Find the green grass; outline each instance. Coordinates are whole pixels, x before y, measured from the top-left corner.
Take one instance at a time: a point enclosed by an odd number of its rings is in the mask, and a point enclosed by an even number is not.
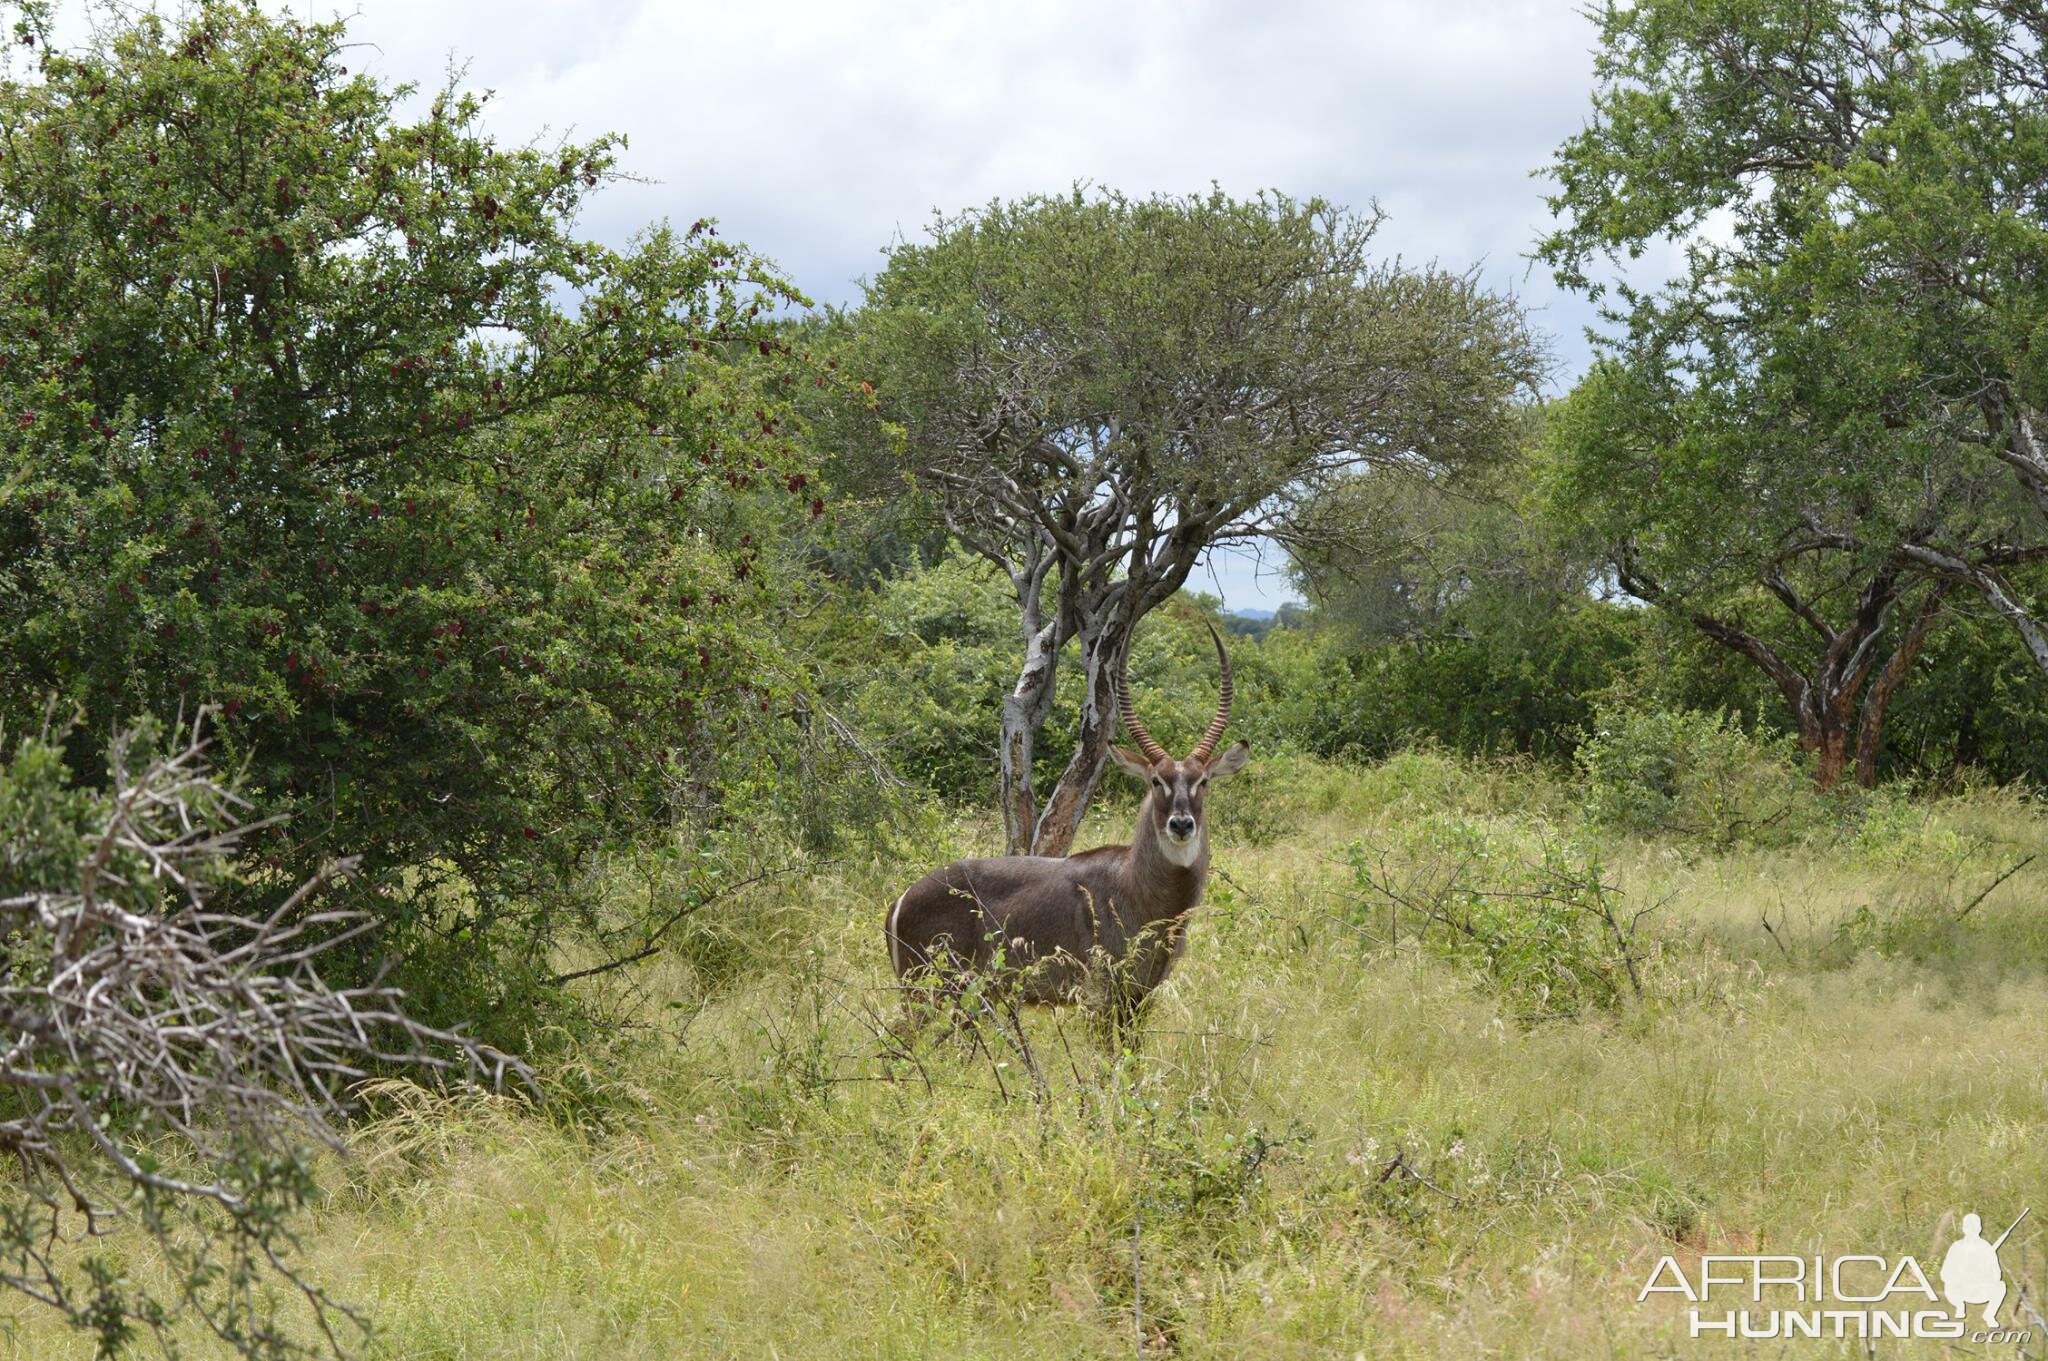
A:
[[[881,910],[918,865],[842,865],[809,883],[764,886],[636,979],[603,981],[591,1000],[622,1023],[554,1076],[557,1109],[386,1085],[307,1231],[306,1256],[326,1282],[377,1320],[375,1354],[392,1358],[959,1357],[1554,1357],[1699,1355],[1676,1308],[1635,1297],[1660,1254],[1911,1252],[1932,1266],[1966,1208],[1999,1224],[2039,1200],[2003,1257],[2040,1301],[2048,1247],[2047,856],[1963,911],[2003,867],[2048,846],[2048,823],[2030,800],[1996,791],[1925,803],[1883,798],[1831,807],[1799,844],[1721,847],[1607,837],[1574,822],[1572,792],[1534,769],[1468,765],[1424,752],[1368,769],[1272,761],[1216,795],[1219,880],[1135,1054],[1109,1054],[1081,1016],[1034,1013],[1024,1033],[1044,1091],[1018,1047],[992,1034],[992,1056],[931,1032],[908,1059],[888,1057]],[[1386,927],[1345,860],[1354,842],[1392,874],[1427,875],[1418,825],[1453,819],[1509,862],[1561,840],[1599,854],[1627,904],[1664,903],[1646,922],[1646,999],[1535,1023],[1486,970]],[[41,1359],[89,1354],[26,1308],[0,1347]],[[1865,1355],[1860,1342],[1770,1342],[1790,1358]],[[944,854],[990,845],[990,828],[959,825]],[[1082,844],[1118,837],[1128,809],[1110,807]],[[1962,1354],[1890,1341],[1886,1355]],[[735,928],[769,922],[767,942]]]

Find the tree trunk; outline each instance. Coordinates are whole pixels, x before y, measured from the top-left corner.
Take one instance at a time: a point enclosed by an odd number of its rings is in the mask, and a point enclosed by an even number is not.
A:
[[[1864,788],[1875,787],[1883,725],[1892,693],[1908,674],[1938,615],[1942,603],[1952,586],[1950,582],[1941,582],[1932,587],[1904,637],[1873,681],[1860,715],[1856,763],[1856,781]]]
[[[1827,791],[1837,783],[1848,766],[1851,734],[1849,725],[1845,722],[1837,721],[1824,724],[1818,733],[1813,749],[1816,753],[1815,784],[1820,791]]]
[[[1801,748],[1815,755],[1815,785],[1823,792],[1835,786],[1854,763],[1855,779],[1867,788],[1874,782],[1883,722],[1891,694],[1909,671],[1950,585],[1944,581],[1931,588],[1908,630],[1881,669],[1859,711],[1858,697],[1870,677],[1890,611],[1912,584],[1891,568],[1874,575],[1859,593],[1855,618],[1839,631],[1830,625],[1778,575],[1765,583],[1789,611],[1813,627],[1825,646],[1810,675],[1802,674],[1759,637],[1729,623],[1675,601],[1624,557],[1615,561],[1623,588],[1654,605],[1679,612],[1704,634],[1750,660],[1778,686],[1796,720]]]
[[[1057,673],[1057,624],[1035,627],[1036,617],[1026,616],[1026,658],[1013,691],[1003,700],[999,757],[999,797],[1004,819],[1008,854],[1025,854],[1031,851],[1038,821],[1033,780],[1035,741],[1052,709]]]
[[[1939,607],[1952,585],[1941,582],[1930,589],[1904,635],[1872,679],[1874,650],[1831,646],[1816,677],[1801,680],[1797,694],[1787,693],[1798,719],[1801,748],[1816,754],[1815,783],[1822,792],[1832,788],[1849,771],[1852,753],[1855,782],[1866,788],[1875,786],[1883,726],[1890,698],[1906,677],[1939,614]],[[1877,623],[1865,627],[1864,638],[1874,646],[1883,624],[1880,614]],[[1840,642],[1865,641],[1845,630]]]
[[[1120,721],[1115,700],[1115,680],[1129,645],[1130,632],[1114,621],[1094,631],[1083,630],[1081,637],[1083,684],[1080,721],[1073,755],[1047,799],[1038,820],[1029,853],[1059,857],[1069,853],[1101,777]]]

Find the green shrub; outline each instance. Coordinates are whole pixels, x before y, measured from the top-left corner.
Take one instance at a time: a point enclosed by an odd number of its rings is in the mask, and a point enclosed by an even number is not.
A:
[[[209,0],[179,14],[111,18],[75,50],[52,50],[44,7],[28,8],[19,33],[27,66],[0,79],[0,213],[11,226],[0,244],[0,560],[0,723],[33,725],[51,693],[84,714],[67,753],[78,771],[94,769],[96,739],[132,715],[220,705],[219,741],[264,808],[295,815],[251,835],[269,885],[296,883],[342,845],[363,857],[357,903],[421,926],[452,878],[474,888],[472,931],[545,923],[528,909],[605,836],[664,824],[707,785],[698,757],[770,711],[774,654],[756,542],[731,523],[736,501],[811,508],[782,393],[799,367],[750,307],[796,295],[751,256],[707,230],[658,231],[619,251],[579,238],[578,211],[616,169],[617,139],[540,150],[500,145],[483,126],[484,99],[445,91],[409,114],[402,91],[356,72],[344,28]],[[258,915],[275,904],[246,881],[223,886],[221,908]]]
[[[1594,824],[1633,834],[1694,836],[1715,844],[1790,841],[1810,828],[1819,806],[1788,742],[1758,739],[1722,713],[1625,710],[1603,712],[1575,755],[1585,815]]]
[[[985,562],[956,550],[852,597],[823,603],[815,618],[814,639],[825,697],[887,765],[912,785],[954,804],[993,806],[997,776],[996,749],[1002,703],[1014,685],[1023,653],[1011,584]],[[1176,752],[1190,749],[1215,711],[1219,675],[1207,627],[1216,603],[1210,598],[1182,595],[1148,616],[1138,630],[1129,670],[1133,698],[1154,736]],[[1231,732],[1250,740],[1260,756],[1272,753],[1287,735],[1284,695],[1315,681],[1279,643],[1229,638],[1237,694]],[[1071,756],[1078,723],[1078,647],[1068,643],[1052,711],[1035,749],[1041,788],[1050,786]],[[1101,788],[1111,801],[1121,797],[1121,777],[1110,771]]]
[[[1545,765],[1517,757],[1487,758],[1461,757],[1425,741],[1365,767],[1350,767],[1351,807],[1380,815],[1426,812],[1456,812],[1470,814],[1560,814],[1565,802],[1564,792]]]
[[[1645,969],[1658,951],[1638,930],[1642,916],[1623,906],[1596,852],[1553,835],[1542,835],[1536,860],[1524,859],[1520,842],[1467,819],[1440,815],[1419,818],[1402,835],[1398,865],[1355,844],[1347,853],[1366,918],[1390,925],[1390,937],[1417,940],[1425,951],[1472,973],[1530,1020],[1613,1009],[1643,995]]]
[[[1548,759],[1568,757],[1590,720],[1599,694],[1616,683],[1642,630],[1630,611],[1590,604],[1582,608],[1545,611],[1545,627],[1521,627],[1494,615],[1470,624],[1467,633],[1356,645],[1329,626],[1276,630],[1264,649],[1291,682],[1278,707],[1291,740],[1317,755],[1380,759],[1422,740],[1470,754],[1520,753]]]

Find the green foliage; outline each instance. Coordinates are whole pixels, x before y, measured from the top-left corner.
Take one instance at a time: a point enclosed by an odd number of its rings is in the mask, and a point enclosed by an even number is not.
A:
[[[1600,694],[1616,685],[1640,643],[1642,614],[1594,600],[1589,589],[1603,572],[1601,557],[1541,513],[1542,465],[1534,452],[1546,415],[1527,414],[1521,452],[1497,467],[1451,480],[1375,474],[1348,479],[1310,511],[1332,531],[1297,554],[1296,577],[1317,606],[1313,620],[1330,636],[1317,641],[1316,677],[1299,686],[1302,708],[1290,714],[1289,730],[1311,750],[1377,759],[1415,740],[1434,741],[1464,752],[1517,752],[1550,759],[1569,755]]]
[[[1862,858],[1893,868],[1916,866],[1948,867],[1953,873],[1985,847],[1981,838],[1969,835],[1951,823],[1931,801],[1914,800],[1896,786],[1879,791],[1865,800],[1848,841],[1850,846]]]
[[[1603,712],[1575,754],[1586,814],[1592,822],[1638,835],[1674,834],[1721,846],[1735,841],[1786,840],[1807,827],[1816,802],[1788,742],[1760,739],[1727,714],[1621,708]]]
[[[482,98],[444,90],[415,122],[399,118],[401,91],[348,71],[344,28],[204,2],[176,23],[154,14],[118,18],[78,51],[52,50],[45,10],[31,6],[20,28],[33,69],[0,87],[0,717],[16,725],[50,693],[81,707],[94,734],[130,713],[222,705],[221,737],[266,805],[287,815],[254,849],[288,881],[340,845],[361,853],[372,899],[409,928],[485,932],[520,905],[522,940],[545,937],[544,903],[590,844],[717,798],[701,752],[736,745],[773,705],[772,638],[760,625],[760,547],[736,517],[749,496],[812,502],[790,435],[786,391],[801,363],[755,313],[794,294],[760,262],[701,223],[613,250],[577,237],[576,215],[617,166],[616,138],[549,150],[502,147],[482,127]],[[460,920],[429,922],[456,879],[468,884]],[[259,910],[243,886],[226,901]]]
[[[1757,609],[1802,597],[1822,615],[1847,576],[1878,581],[1934,572],[1981,595],[2022,637],[2038,670],[2048,666],[2032,564],[2048,549],[2048,453],[2038,435],[2048,403],[2039,351],[2048,313],[2041,263],[2048,255],[2048,118],[2039,95],[2040,18],[2022,7],[1951,0],[1898,4],[1851,0],[1651,0],[1602,6],[1592,115],[1551,164],[1558,226],[1539,249],[1566,285],[1613,296],[1605,358],[1572,399],[1565,503],[1629,551],[1689,609]],[[1632,276],[1631,264],[1660,243],[1682,248],[1682,269],[1660,288]]]
[[[1958,612],[1927,642],[1912,684],[1898,691],[1887,719],[1883,773],[1893,778],[1951,779],[1971,770],[2000,783],[2022,782],[2040,786],[2048,774],[2048,685],[2012,630],[1987,612]]]
[[[1704,712],[1741,711],[1744,731],[1777,752],[1787,731],[1774,688],[1732,653],[1658,612],[1583,598],[1542,608],[1511,594],[1476,592],[1457,611],[1458,628],[1419,638],[1368,640],[1320,610],[1231,645],[1240,694],[1233,726],[1263,754],[1284,750],[1377,763],[1422,745],[1465,754],[1526,755],[1564,767],[1611,710],[1661,751]],[[996,779],[986,748],[1016,661],[1007,583],[982,562],[956,552],[879,583],[857,597],[821,599],[808,634],[818,694],[889,772],[960,807],[986,806]],[[2006,781],[2037,772],[2033,673],[2007,630],[1965,616],[1934,636],[1917,678],[1896,699],[1882,768],[1897,776],[1944,777],[1967,767]],[[1133,689],[1156,732],[1190,740],[1207,720],[1215,676],[1200,598],[1183,598],[1153,616],[1139,635],[1131,670]],[[1285,834],[1297,816],[1284,789],[1249,796],[1263,769],[1257,762],[1215,811],[1217,831],[1261,845]],[[1040,775],[1051,779],[1073,736],[1077,707],[1069,690],[1048,718]],[[1744,816],[1769,816],[1776,805],[1731,809],[1709,820],[1725,834],[1769,835],[1737,825]],[[1126,790],[1114,779],[1104,789],[1111,809],[1124,809]],[[1670,816],[1690,826],[1692,816],[1664,809],[1638,828]],[[1623,760],[1611,738],[1602,763]],[[1977,683],[1989,672],[1989,700]]]
[[[1640,613],[1584,599],[1571,606],[1528,612],[1510,623],[1505,614],[1453,635],[1361,645],[1334,631],[1274,635],[1265,651],[1292,683],[1277,699],[1283,708],[1275,723],[1301,748],[1324,755],[1380,759],[1418,741],[1434,741],[1465,753],[1522,753],[1550,759],[1569,755],[1603,695],[1618,684],[1640,636]]]
[[[821,600],[811,638],[823,700],[845,716],[867,746],[903,779],[948,801],[985,805],[995,788],[996,772],[990,749],[1004,697],[1014,685],[1018,660],[1014,603],[1009,584],[986,562],[955,550],[849,598]],[[1130,664],[1131,690],[1154,734],[1168,744],[1192,745],[1215,711],[1216,659],[1205,623],[1215,614],[1213,600],[1181,597],[1149,617],[1137,638]],[[1281,635],[1273,633],[1262,643],[1242,638],[1231,643],[1238,698],[1232,731],[1261,746],[1277,745],[1287,732],[1283,697],[1298,678],[1290,663],[1271,660]],[[1041,776],[1054,779],[1067,759],[1078,725],[1079,696],[1072,680],[1055,701],[1039,752]]]
[[[1464,758],[1437,747],[1419,746],[1363,766],[1347,763],[1337,768],[1352,773],[1348,784],[1355,798],[1348,806],[1354,817],[1385,821],[1432,813],[1493,816],[1558,811],[1560,793],[1545,767],[1513,760]]]
[[[1032,196],[935,219],[928,242],[899,242],[851,324],[851,363],[875,383],[884,414],[903,429],[907,444],[864,443],[878,479],[908,471],[953,507],[956,523],[981,525],[1000,539],[1003,516],[1029,515],[1026,504],[1007,505],[976,461],[1020,468],[1013,492],[1045,497],[1074,518],[1093,487],[1076,479],[1081,463],[1178,504],[1176,522],[1214,532],[1299,480],[1365,461],[1367,448],[1392,449],[1442,468],[1488,462],[1513,446],[1516,395],[1534,384],[1539,357],[1514,305],[1455,272],[1371,262],[1368,247],[1380,217],[1270,192],[1239,201],[1221,192],[1139,199],[1077,187],[1069,194]],[[1259,407],[1284,392],[1296,415],[1286,426],[1256,418]],[[990,410],[1004,415],[989,447],[968,435]],[[1338,441],[1350,452],[1338,461],[1325,456]],[[1204,499],[1228,491],[1222,507]]]
[[[1525,860],[1518,839],[1498,836],[1481,822],[1436,814],[1412,822],[1401,835],[1407,877],[1394,881],[1384,856],[1355,843],[1347,853],[1364,920],[1375,919],[1375,903],[1391,911],[1387,919],[1390,939],[1411,935],[1433,956],[1474,972],[1526,1019],[1544,1019],[1590,1011],[1611,1011],[1643,996],[1643,979],[1658,946],[1638,933],[1639,915],[1623,908],[1597,852],[1552,835],[1541,838],[1538,858]]]
[[[881,425],[857,417],[844,428],[833,478],[871,498],[923,492],[955,541],[997,566],[1007,579],[1016,614],[1015,685],[996,747],[1008,846],[1063,851],[1093,795],[1113,736],[1114,672],[1140,623],[1181,589],[1210,545],[1267,533],[1282,519],[1308,533],[1323,493],[1357,468],[1423,465],[1435,470],[1486,465],[1505,454],[1518,430],[1517,399],[1534,387],[1541,358],[1514,300],[1488,292],[1473,275],[1371,258],[1379,216],[1269,191],[1241,201],[1221,192],[1139,198],[1078,186],[1070,193],[1001,201],[932,222],[929,241],[897,243],[858,311],[839,319],[850,363],[873,382]],[[1062,652],[1075,642],[1091,696],[1053,789],[1041,798],[1034,779]]]
[[[845,600],[826,601],[818,648],[825,658],[826,700],[841,709],[893,771],[944,798],[987,803],[995,783],[990,741],[1016,665],[1014,608],[1005,583],[987,565],[956,551],[925,567],[879,582],[872,590]]]

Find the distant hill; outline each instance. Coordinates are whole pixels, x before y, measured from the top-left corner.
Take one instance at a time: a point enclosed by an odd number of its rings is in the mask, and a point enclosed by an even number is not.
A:
[[[1220,618],[1225,631],[1234,636],[1260,638],[1277,627],[1288,627],[1304,621],[1309,613],[1304,606],[1290,602],[1277,609],[1253,608],[1222,612]]]

